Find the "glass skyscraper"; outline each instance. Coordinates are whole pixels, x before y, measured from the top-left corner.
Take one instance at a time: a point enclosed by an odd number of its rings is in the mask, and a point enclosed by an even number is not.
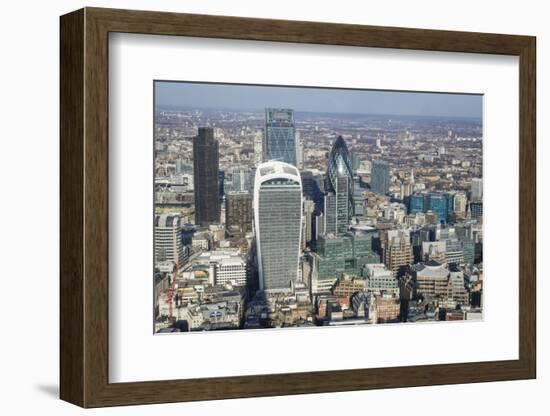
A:
[[[265,141],[264,145],[265,160],[268,161],[272,160],[279,161],[291,164],[297,166],[296,155],[297,151],[296,146],[295,126],[294,119],[294,113],[292,109],[284,109],[266,108],[265,113]]]
[[[327,193],[324,198],[324,219],[323,234],[337,234],[337,223],[336,212],[337,206],[336,195],[333,193]]]
[[[371,190],[378,194],[385,195],[389,193],[390,181],[390,168],[388,162],[383,161],[379,160],[374,160],[372,164],[371,177]]]
[[[260,290],[275,291],[285,291],[290,289],[290,282],[297,280],[299,262],[302,228],[302,187],[301,180],[298,170],[290,164],[274,161],[270,161],[260,164],[256,171],[254,190],[254,214]]]
[[[431,194],[429,197],[429,203],[428,210],[429,210],[437,214],[438,220],[446,222],[447,218],[447,206],[448,200],[445,194]]]
[[[316,209],[320,207],[323,202],[324,180],[324,176],[321,174],[318,175],[309,170],[301,170],[300,173],[302,182],[303,194],[305,198],[314,201],[316,206]]]
[[[317,252],[311,257],[316,264],[319,280],[331,280],[333,281],[345,273],[357,276],[361,276],[361,271],[365,264],[376,263],[380,263],[380,257],[372,251],[372,233],[347,233],[340,236],[320,236],[317,243]]]
[[[354,212],[353,187],[353,172],[350,154],[343,138],[340,135],[335,141],[329,154],[327,171],[326,186],[328,193],[326,197],[330,202],[325,204],[325,214],[327,222],[326,232],[333,232],[339,234],[346,232],[352,216]],[[331,213],[327,210],[335,210]],[[334,224],[330,223],[332,221],[336,222]]]
[[[354,215],[356,216],[360,216],[364,215],[364,190],[359,187],[357,183],[354,183],[353,194],[352,196],[354,205]]]
[[[195,223],[202,227],[206,227],[213,223],[218,223],[220,220],[220,198],[219,175],[219,143],[214,137],[213,129],[209,127],[199,127],[198,134],[193,141],[194,189],[195,213]]]
[[[338,234],[345,233],[348,229],[353,211],[353,195],[350,188],[350,183],[351,179],[347,176],[338,176],[336,179],[336,216],[335,214],[336,222],[336,231]],[[350,196],[352,201],[350,205]]]
[[[414,194],[408,197],[408,201],[407,205],[409,214],[415,214],[415,213],[431,211],[437,214],[438,217],[438,221],[449,222],[451,221],[453,212],[453,195],[448,193],[420,193],[418,194]]]
[[[427,210],[427,206],[425,202],[425,194],[415,194],[408,197],[408,206],[409,214],[423,213]]]

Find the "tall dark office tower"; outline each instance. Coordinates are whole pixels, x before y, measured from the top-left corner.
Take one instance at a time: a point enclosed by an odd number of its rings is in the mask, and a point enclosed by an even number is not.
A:
[[[376,193],[380,194],[385,195],[389,193],[390,180],[390,170],[389,163],[384,161],[376,160],[372,162],[371,179],[371,190]]]
[[[219,178],[219,143],[214,137],[213,129],[208,127],[199,127],[199,131],[193,142],[194,184],[195,210],[195,223],[202,227],[206,227],[213,223],[218,223],[220,220],[220,194],[218,178]]]
[[[312,200],[315,204],[315,210],[321,210],[324,198],[324,177],[321,173],[317,174],[309,170],[301,170],[300,173],[302,183],[304,198]]]
[[[350,154],[343,138],[339,136],[334,143],[329,154],[326,183],[327,191],[325,216],[327,221],[326,232],[332,232],[339,234],[346,232],[354,212],[353,190],[353,174]],[[334,210],[334,212],[329,212],[329,210]],[[333,220],[335,224],[330,224]]]
[[[291,164],[297,166],[296,155],[296,142],[294,118],[294,113],[292,109],[283,109],[265,108],[265,133],[264,152],[266,161],[272,160],[279,161]]]
[[[297,281],[303,222],[302,201],[302,186],[299,172],[295,167],[285,163],[270,161],[259,165],[255,175],[254,203],[254,215],[260,290],[273,291],[289,291],[291,282]]]

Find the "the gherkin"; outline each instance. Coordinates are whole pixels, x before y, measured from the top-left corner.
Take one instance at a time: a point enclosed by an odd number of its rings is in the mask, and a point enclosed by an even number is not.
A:
[[[328,162],[326,184],[328,193],[333,195],[336,200],[335,213],[325,213],[334,223],[333,229],[336,234],[345,232],[354,213],[353,194],[353,173],[351,159],[349,151],[343,138],[338,136],[333,145],[328,158]]]

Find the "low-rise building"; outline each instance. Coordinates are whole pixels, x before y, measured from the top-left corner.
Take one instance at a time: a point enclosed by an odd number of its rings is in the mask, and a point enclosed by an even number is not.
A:
[[[213,240],[212,236],[210,232],[205,231],[203,232],[195,232],[192,238],[192,246],[195,251],[200,250],[210,250],[213,245]]]
[[[345,274],[339,278],[334,286],[333,290],[333,294],[338,297],[350,297],[358,292],[365,292],[367,288],[367,283],[365,279]]]
[[[375,295],[376,314],[376,323],[383,323],[394,322],[398,320],[400,315],[400,302],[398,296],[392,293],[384,293]]]
[[[207,266],[213,275],[213,284],[218,285],[225,285],[229,283],[233,285],[241,286],[245,286],[247,282],[247,262],[240,254],[238,250],[216,250],[202,253],[195,261],[195,264]]]
[[[445,265],[432,260],[422,263],[416,264],[410,267],[408,271],[400,280],[401,299],[416,299],[420,297],[430,299],[439,299],[440,303],[450,301],[450,304],[442,303],[445,307],[454,303],[460,305],[465,305],[469,304],[469,292],[466,287],[464,272],[460,269],[454,266],[450,271]]]
[[[380,263],[374,264],[366,264],[363,270],[363,276],[365,277],[367,284],[367,289],[372,292],[380,293],[384,292],[391,293],[398,295],[399,291],[398,279],[394,275],[384,264]]]

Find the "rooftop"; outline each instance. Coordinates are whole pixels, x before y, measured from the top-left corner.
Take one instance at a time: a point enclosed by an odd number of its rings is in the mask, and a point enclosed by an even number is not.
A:
[[[258,171],[261,177],[272,175],[289,175],[299,177],[299,172],[296,167],[286,163],[278,161],[270,161],[263,163],[258,167]]]

